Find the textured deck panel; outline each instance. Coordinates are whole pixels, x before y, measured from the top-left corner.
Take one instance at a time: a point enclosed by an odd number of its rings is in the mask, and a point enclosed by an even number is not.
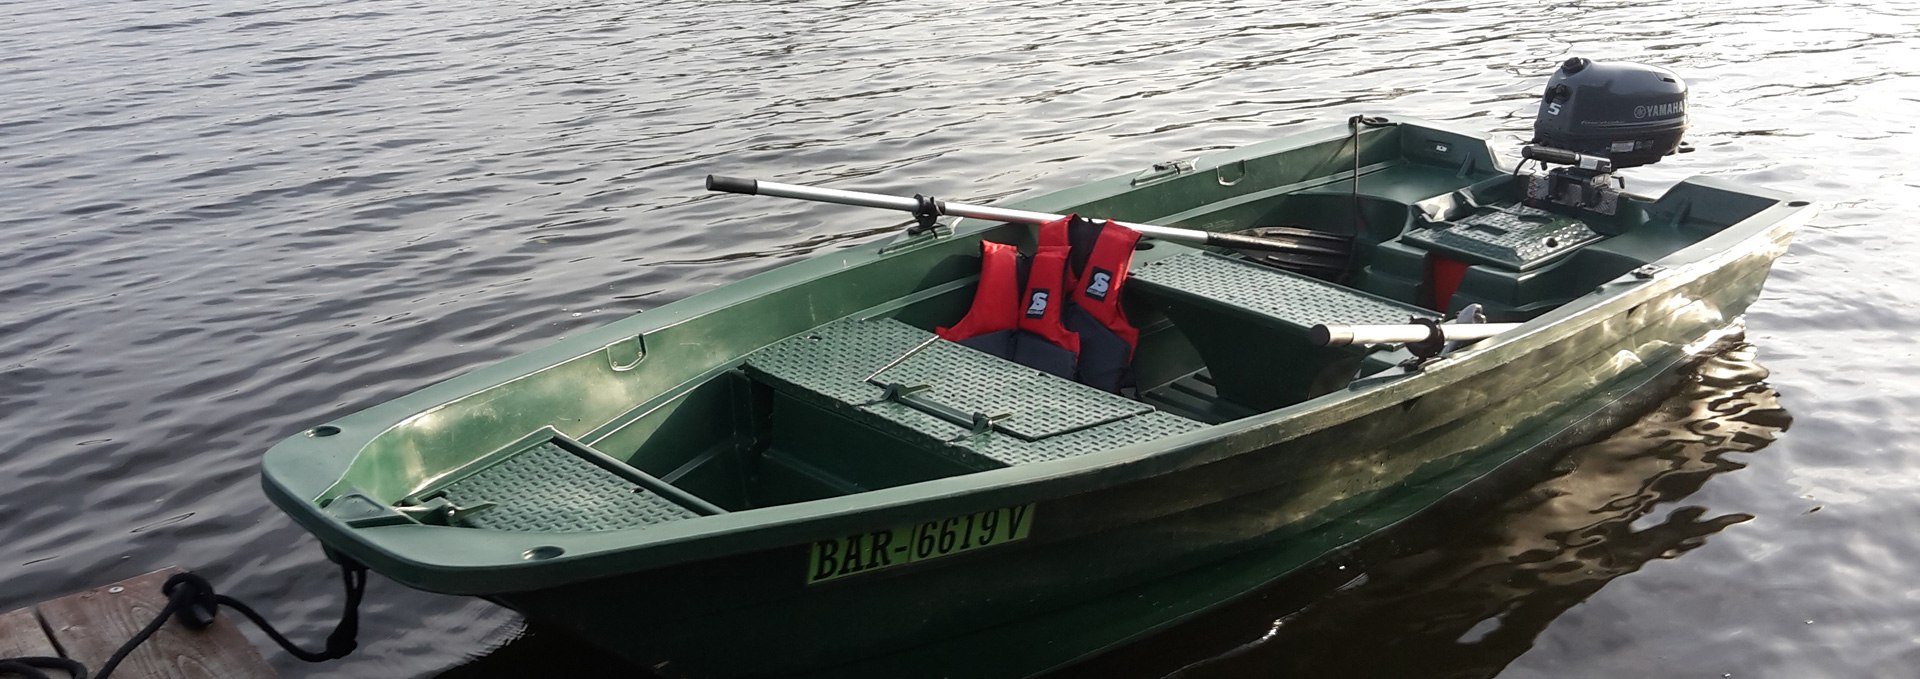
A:
[[[926,388],[910,396],[962,412],[1006,417],[995,420],[994,427],[1026,439],[1040,439],[1153,411],[1151,406],[1067,380],[949,342],[938,341],[920,346],[934,335],[891,319],[834,323],[764,350],[747,360],[749,368],[772,379],[800,387],[852,406],[867,405],[883,399],[885,389],[867,382],[870,374],[874,383]]]
[[[750,357],[745,365],[751,373],[781,388],[873,418],[869,423],[909,440],[918,439],[973,466],[986,468],[1046,461],[1109,449],[1202,428],[1204,424],[1155,410],[1152,406],[1089,387],[946,341],[925,342],[932,334],[890,319],[841,321],[772,346]],[[1008,416],[994,421],[994,430],[983,433],[902,402],[884,400],[885,390],[865,381],[878,370],[873,382],[929,387],[914,395],[960,412]]]
[[[514,454],[503,460],[453,482],[442,489],[448,501],[466,508],[488,501],[496,506],[462,517],[461,523],[475,528],[535,532],[574,532],[616,530],[696,517],[696,513],[572,453],[549,441]]]
[[[949,342],[937,342],[876,376],[875,382],[930,386],[918,395],[962,412],[1009,416],[994,425],[1026,440],[1043,438],[1152,411],[1151,406],[1067,380]]]
[[[1468,255],[1512,270],[1523,271],[1545,263],[1562,254],[1568,253],[1603,238],[1580,221],[1523,205],[1479,211],[1444,228],[1413,229],[1403,236],[1404,241],[1420,244],[1432,250]]]
[[[898,403],[878,403],[862,409],[885,419],[892,425],[943,442],[943,447],[954,451],[962,461],[990,460],[989,467],[1018,465],[1067,458],[1161,438],[1204,428],[1206,424],[1167,413],[1156,411],[1035,441],[994,433],[974,434],[966,428]]]
[[[1366,324],[1402,324],[1412,317],[1439,318],[1436,312],[1370,295],[1293,273],[1208,252],[1195,252],[1158,260],[1137,268],[1131,273],[1133,281],[1180,291],[1244,309],[1277,321],[1304,328],[1323,323]]]
[[[875,401],[885,393],[883,388],[866,383],[866,377],[924,342],[931,334],[899,322],[889,321],[839,322],[820,327],[811,332],[774,344],[751,355],[746,362],[747,369],[774,382],[816,394],[830,401],[855,405]]]

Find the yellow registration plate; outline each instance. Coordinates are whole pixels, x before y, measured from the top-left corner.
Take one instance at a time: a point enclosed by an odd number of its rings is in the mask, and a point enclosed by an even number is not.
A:
[[[1030,532],[1034,505],[1027,504],[849,535],[842,538],[816,542],[812,545],[806,583],[812,584],[1024,539]]]

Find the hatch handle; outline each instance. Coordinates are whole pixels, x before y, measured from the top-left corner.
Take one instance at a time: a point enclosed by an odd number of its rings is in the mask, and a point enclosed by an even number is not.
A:
[[[931,385],[907,385],[895,382],[884,383],[885,391],[883,397],[875,402],[896,402],[953,424],[967,428],[969,432],[966,437],[987,433],[999,422],[1012,417],[1012,413],[992,414],[977,411],[971,412],[961,410],[929,398],[923,394],[931,389]]]

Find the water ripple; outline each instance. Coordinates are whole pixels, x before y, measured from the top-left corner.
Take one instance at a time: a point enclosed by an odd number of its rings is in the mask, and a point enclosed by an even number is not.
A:
[[[0,222],[0,476],[0,610],[173,563],[199,568],[306,639],[325,634],[339,601],[316,544],[265,502],[255,477],[259,452],[291,432],[588,328],[817,252],[868,240],[898,223],[891,215],[706,194],[699,177],[716,172],[893,192],[1008,200],[1361,113],[1414,115],[1489,131],[1504,149],[1526,139],[1541,78],[1570,54],[1641,60],[1677,69],[1694,85],[1694,154],[1631,173],[1634,188],[1652,192],[1699,172],[1800,192],[1829,206],[1781,264],[1750,325],[1798,419],[1794,433],[1738,473],[1719,474],[1689,501],[1714,512],[1662,514],[1653,560],[1553,623],[1508,671],[1519,677],[1577,659],[1616,669],[1581,633],[1627,649],[1667,649],[1672,638],[1707,638],[1699,667],[1891,676],[1916,606],[1895,573],[1920,555],[1907,456],[1917,375],[1906,338],[1917,324],[1906,264],[1920,244],[1902,215],[1920,200],[1916,147],[1920,3],[1792,0],[1518,4],[1485,0],[1383,3],[1319,0],[1286,3],[1013,0],[988,6],[939,0],[800,0],[782,3],[306,1],[230,9],[185,1],[78,3],[24,0],[0,27],[0,183],[8,208]],[[343,664],[278,666],[285,676],[426,676],[500,643],[513,617],[486,604],[409,592],[376,579],[364,627],[379,637]],[[1700,602],[1784,588],[1776,603],[1817,625],[1751,624],[1756,608]]]

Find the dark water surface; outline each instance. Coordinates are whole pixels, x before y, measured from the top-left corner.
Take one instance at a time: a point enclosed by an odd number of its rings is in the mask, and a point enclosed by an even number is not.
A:
[[[308,640],[330,630],[341,598],[317,544],[270,506],[258,488],[257,458],[272,443],[303,428],[596,325],[885,231],[892,215],[703,192],[707,172],[984,200],[1058,188],[1361,113],[1411,115],[1489,131],[1509,149],[1527,137],[1537,90],[1557,62],[1572,55],[1645,61],[1678,70],[1693,85],[1694,153],[1626,173],[1640,192],[1701,172],[1799,193],[1826,207],[1779,266],[1748,321],[1766,382],[1741,355],[1626,433],[1573,454],[1573,466],[1446,537],[1442,547],[1356,568],[1366,577],[1297,607],[1246,602],[1108,660],[1113,672],[1191,676],[1920,676],[1920,396],[1914,352],[1920,192],[1920,2],[1195,2],[952,2],[943,0],[758,3],[353,0],[325,2],[29,1],[6,4],[0,33],[0,471],[0,610],[176,563],[197,569]],[[432,676],[492,650],[520,631],[514,616],[485,603],[413,592],[376,578],[364,610],[362,651],[347,661],[311,667],[274,655],[288,677]]]

